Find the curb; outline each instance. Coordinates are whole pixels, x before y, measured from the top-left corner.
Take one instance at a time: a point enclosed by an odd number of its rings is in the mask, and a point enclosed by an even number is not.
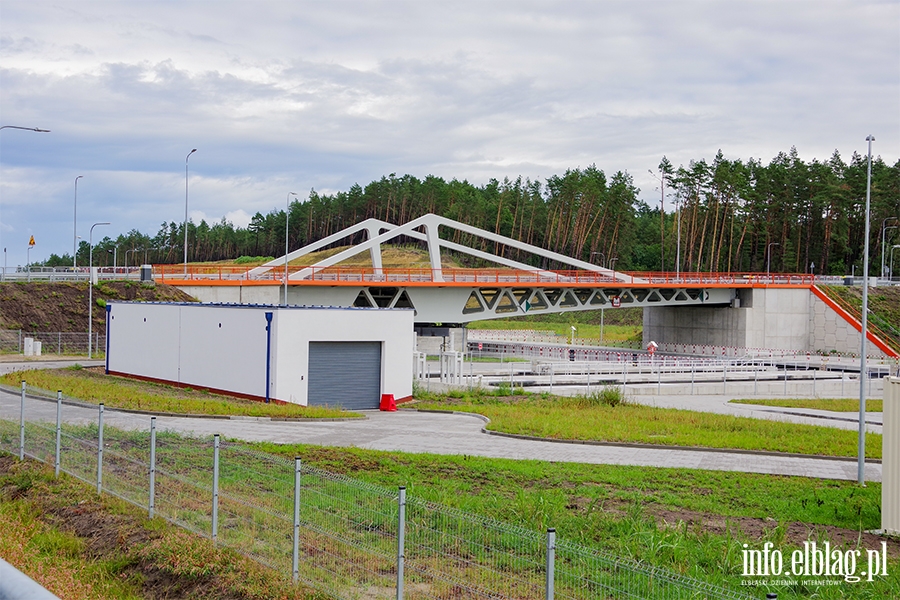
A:
[[[666,445],[625,442],[614,442],[591,440],[572,440],[558,439],[494,431],[483,427],[481,432],[488,435],[533,441],[539,441],[564,444],[616,447],[640,449],[673,450],[698,452],[740,454],[746,455],[827,460],[843,462],[857,462],[857,458],[805,454],[757,450]],[[477,417],[486,423],[490,423],[490,419],[482,415],[458,411],[435,409],[411,409],[420,412],[444,414],[453,414]],[[866,459],[866,464],[882,464],[882,459]]]

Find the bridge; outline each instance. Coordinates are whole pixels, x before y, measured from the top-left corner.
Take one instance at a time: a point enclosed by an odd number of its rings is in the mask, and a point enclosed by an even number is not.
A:
[[[376,219],[367,220],[249,270],[242,267],[161,265],[154,267],[155,280],[179,287],[206,302],[277,303],[415,309],[418,324],[454,324],[527,314],[632,307],[697,306],[734,306],[739,304],[738,288],[807,288],[823,279],[808,275],[741,273],[633,273],[608,269],[430,213],[400,226]],[[426,243],[431,268],[383,268],[382,245],[402,237]],[[448,240],[441,235],[454,231],[501,246],[533,255],[539,264],[556,263],[570,268],[563,270],[540,269],[525,263]],[[447,268],[441,261],[442,249],[469,255],[500,267],[487,269]],[[297,266],[292,263],[311,253],[360,235],[366,240],[310,265]],[[364,268],[341,266],[342,262],[366,252],[372,266]]]

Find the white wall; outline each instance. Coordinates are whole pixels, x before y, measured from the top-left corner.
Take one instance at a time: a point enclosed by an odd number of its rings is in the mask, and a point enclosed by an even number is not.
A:
[[[398,400],[412,395],[412,357],[414,341],[413,324],[414,310],[384,310],[348,308],[290,307],[275,312],[277,323],[273,340],[274,355],[278,357],[273,376],[272,396],[278,400],[307,404],[308,366],[308,354],[309,342],[382,341],[382,393],[393,394]]]
[[[219,305],[109,302],[109,350],[107,356],[108,371],[262,398],[266,397],[266,312],[273,312],[269,390],[270,398],[307,405],[308,347],[310,341],[373,341],[382,343],[382,393],[389,393],[400,399],[412,395],[413,310],[399,310],[261,306],[227,306]]]

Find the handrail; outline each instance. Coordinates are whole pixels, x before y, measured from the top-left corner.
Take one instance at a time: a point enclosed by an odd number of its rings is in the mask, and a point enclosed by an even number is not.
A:
[[[619,286],[678,286],[693,287],[706,285],[752,287],[773,285],[797,287],[814,285],[818,283],[832,283],[835,278],[793,273],[715,272],[637,272],[625,271],[605,272],[581,270],[540,270],[444,268],[438,271],[428,268],[418,268],[324,267],[295,265],[289,282],[293,285],[307,285],[321,283],[363,283],[375,285],[388,285],[402,283],[468,284],[479,286],[495,284],[559,285],[569,287],[581,285],[614,287]],[[238,265],[189,265],[185,275],[183,265],[153,265],[154,274],[162,281],[233,281],[284,282],[284,270],[274,269],[251,276],[249,268]],[[302,270],[306,276],[298,277],[297,272]]]

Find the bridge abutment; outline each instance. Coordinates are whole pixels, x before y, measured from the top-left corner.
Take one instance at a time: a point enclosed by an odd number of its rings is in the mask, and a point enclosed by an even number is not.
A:
[[[837,352],[845,354],[859,353],[861,332],[807,288],[773,288],[745,288],[737,290],[737,302],[730,306],[679,306],[645,307],[643,318],[643,345],[652,340],[658,343],[684,344],[701,354],[703,345],[744,348],[751,352],[758,350],[777,350],[803,352]],[[873,344],[867,344],[867,353],[873,357],[884,357],[885,353]]]

